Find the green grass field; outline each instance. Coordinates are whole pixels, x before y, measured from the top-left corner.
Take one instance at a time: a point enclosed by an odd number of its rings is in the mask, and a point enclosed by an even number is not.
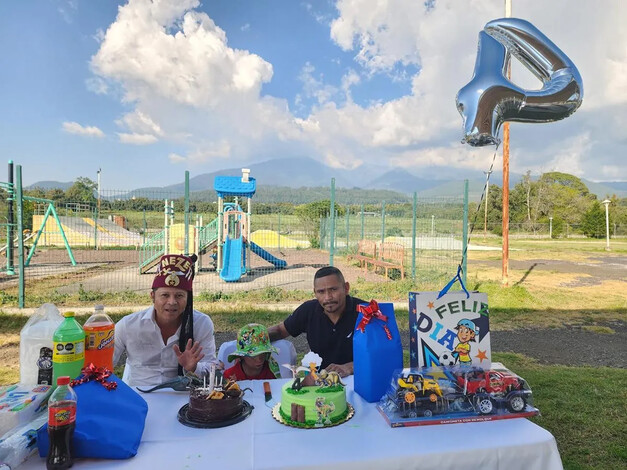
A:
[[[571,367],[556,365],[542,365],[523,355],[495,353],[492,359],[503,363],[528,381],[533,391],[535,405],[541,410],[541,416],[530,418],[555,436],[565,468],[569,470],[627,468],[627,370],[616,368]],[[622,279],[607,279],[596,285],[569,286],[581,273],[518,270],[510,269],[511,288],[501,287],[500,252],[471,251],[467,287],[489,293],[491,330],[536,327],[557,328],[575,324],[597,332],[612,334],[610,322],[627,322],[627,295]],[[310,298],[311,291],[287,291],[275,286],[256,291],[234,293],[212,292],[202,293],[195,298],[195,307],[211,315],[217,331],[235,333],[241,325],[254,321],[268,325],[277,323],[285,317],[287,311],[265,306],[271,304],[278,308],[285,302],[295,303]],[[600,253],[619,259],[627,253],[627,240],[612,240],[612,252],[606,253],[604,240],[512,240],[510,244],[511,261],[562,260],[584,264],[593,263]],[[37,291],[30,291],[27,303],[32,307],[51,301],[59,306],[90,307],[96,302],[105,302],[115,320],[130,312],[133,306],[147,304],[147,296],[126,292],[111,294],[84,292],[74,296],[53,296],[43,282]],[[26,315],[2,313],[2,306],[15,306],[15,299],[5,292],[0,292],[0,384],[15,383],[19,378],[19,332],[27,319]],[[364,299],[373,298],[405,303],[410,290],[436,290],[442,286],[441,280],[421,279],[416,283],[411,281],[373,282],[358,279],[351,283],[351,292]],[[407,309],[400,308],[396,314],[402,335],[408,332]],[[500,241],[487,239],[485,245],[499,246]],[[87,315],[81,315],[78,321],[86,321]]]
[[[594,469],[612,469],[627,468],[627,369],[575,367],[541,365],[527,357],[515,354],[496,353],[493,359],[502,363],[526,379],[532,388],[535,406],[540,410],[541,415],[530,419],[552,433],[556,440],[566,470]],[[19,381],[19,370],[16,364],[19,344],[19,331],[27,320],[26,316],[0,314],[0,351],[12,351],[12,358],[5,354],[0,355],[0,384],[9,384]],[[251,309],[215,311],[211,314],[217,331],[236,331],[242,323],[254,321],[272,325],[284,318],[285,312]],[[85,322],[87,315],[78,316],[79,322]],[[118,320],[124,314],[113,314],[114,320]],[[403,317],[403,313],[399,312],[399,318]]]

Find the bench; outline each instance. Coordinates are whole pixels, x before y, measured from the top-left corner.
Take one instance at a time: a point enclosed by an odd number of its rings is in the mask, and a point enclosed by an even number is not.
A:
[[[401,279],[405,279],[404,266],[405,249],[403,245],[398,243],[388,242],[378,243],[371,240],[360,240],[358,244],[357,254],[349,256],[349,259],[355,259],[359,261],[360,265],[366,273],[369,263],[373,266],[376,272],[377,267],[383,268],[387,279],[390,269],[398,269],[401,274]]]
[[[355,259],[359,261],[360,267],[364,267],[364,271],[367,271],[367,263],[376,260],[376,242],[371,240],[362,239],[358,243],[357,253],[348,257],[350,259]]]
[[[402,244],[391,242],[383,242],[378,246],[377,253],[377,259],[375,265],[384,269],[386,278],[388,278],[389,270],[392,269],[398,269],[401,275],[401,279],[404,279],[405,275],[404,268],[405,248]]]

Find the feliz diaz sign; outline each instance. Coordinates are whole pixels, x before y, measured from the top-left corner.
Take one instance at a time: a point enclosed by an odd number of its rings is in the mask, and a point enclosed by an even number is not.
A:
[[[438,292],[410,292],[409,297],[410,359],[410,367],[457,366],[467,367],[478,366],[487,369],[491,364],[491,356],[489,326],[489,314],[487,294],[476,292],[449,292],[438,299]]]

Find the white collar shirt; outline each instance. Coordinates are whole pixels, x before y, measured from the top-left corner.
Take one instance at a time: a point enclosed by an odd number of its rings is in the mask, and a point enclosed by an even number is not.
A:
[[[118,365],[126,353],[126,362],[123,380],[131,386],[142,386],[157,385],[176,378],[178,374],[178,362],[173,346],[179,342],[180,326],[174,335],[170,336],[165,344],[155,318],[154,305],[146,309],[129,315],[123,318],[116,324],[115,331],[114,365]],[[194,340],[200,343],[204,357],[198,364],[195,371],[191,371],[201,376],[208,372],[211,363],[217,363],[213,323],[209,316],[195,310],[193,312]]]

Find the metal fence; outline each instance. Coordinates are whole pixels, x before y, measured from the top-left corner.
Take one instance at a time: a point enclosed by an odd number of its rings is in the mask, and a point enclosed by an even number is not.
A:
[[[407,267],[412,267],[412,252],[417,254],[415,269],[408,269],[408,275],[429,275],[436,271],[450,276],[462,256],[463,212],[463,186],[459,197],[442,200],[427,200],[416,203],[381,205],[379,213],[367,214],[362,204],[344,204],[347,212],[338,218],[333,237],[322,219],[314,232],[296,209],[300,204],[272,203],[252,204],[252,209],[246,208],[242,198],[229,200],[248,217],[250,231],[242,239],[240,264],[241,274],[235,282],[225,280],[222,269],[233,260],[225,258],[225,240],[230,227],[221,223],[218,203],[209,190],[198,193],[102,190],[91,202],[24,198],[20,208],[21,222],[9,226],[8,218],[0,228],[0,247],[5,246],[0,274],[0,303],[14,303],[17,297],[22,305],[25,294],[47,293],[48,299],[97,299],[99,293],[115,293],[119,296],[147,293],[156,269],[156,262],[163,253],[199,253],[198,270],[194,284],[196,293],[217,293],[271,288],[311,290],[314,272],[320,267],[332,263],[344,271],[349,280],[355,281],[362,273],[358,264],[347,259],[361,238],[373,238],[401,243],[405,246]],[[14,240],[12,261],[7,258],[7,233],[10,229]],[[0,201],[0,213],[6,214],[9,202],[4,197]],[[22,232],[23,251],[20,258],[17,248],[20,228]],[[383,281],[384,273],[368,274]],[[416,238],[412,237],[415,211]],[[334,189],[329,187],[329,198]]]
[[[424,282],[440,283],[451,278],[460,262],[464,263],[468,234],[476,218],[474,213],[468,218],[467,184],[459,187],[459,196],[417,199],[416,194],[406,202],[357,204],[345,198],[336,203],[334,181],[326,190],[329,204],[314,222],[302,215],[303,202],[267,201],[246,207],[243,197],[224,200],[245,222],[238,222],[227,216],[212,189],[189,193],[189,186],[175,191],[126,191],[102,190],[87,201],[75,201],[24,196],[18,208],[19,184],[0,187],[0,304],[23,304],[25,290],[30,296],[40,294],[47,300],[98,300],[100,294],[113,293],[119,298],[148,292],[159,256],[166,253],[198,253],[195,292],[212,298],[222,293],[272,288],[311,290],[314,272],[320,267],[331,263],[341,268],[350,282],[365,276],[368,282],[400,277],[398,270],[365,270],[350,256],[355,254],[360,239],[403,246],[403,263],[406,275],[419,287]],[[510,237],[547,238],[555,234],[549,224],[510,224]],[[484,236],[482,223],[475,226],[469,240],[498,235],[499,228],[489,224]],[[227,240],[235,222],[245,228],[227,253]],[[566,225],[558,236],[572,238],[581,236],[579,227]],[[14,222],[10,225],[8,214],[10,200],[12,196]],[[624,235],[625,227],[613,226],[614,236]],[[226,278],[224,268],[234,268],[236,275]]]
[[[362,206],[344,206],[342,213],[337,213],[333,222],[330,217],[322,217],[320,225],[320,247],[339,256],[348,256],[355,254],[360,240],[371,240],[380,245],[387,242],[402,245],[404,249],[404,265],[409,276],[415,279],[451,278],[462,259],[465,247],[464,232],[464,206],[463,187],[460,187],[460,197],[425,198],[417,199],[415,207],[402,207],[400,211],[397,205],[388,206],[382,201],[378,210],[364,211]],[[334,228],[333,237],[330,231]],[[394,272],[394,276],[398,276],[398,272]]]

